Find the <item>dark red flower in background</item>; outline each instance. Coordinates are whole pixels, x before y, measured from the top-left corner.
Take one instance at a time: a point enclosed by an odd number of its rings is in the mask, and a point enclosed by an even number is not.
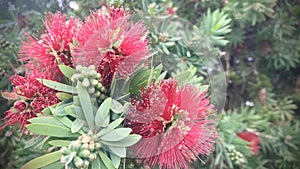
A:
[[[80,22],[78,19],[71,18],[67,20],[67,16],[59,12],[55,13],[56,14],[49,13],[44,20],[44,24],[46,28],[45,32],[39,38],[35,38],[28,36],[28,42],[23,42],[21,47],[20,54],[20,59],[24,61],[28,61],[34,59],[35,62],[39,63],[42,69],[46,67],[52,67],[54,71],[59,72],[57,60],[52,50],[56,52],[58,56],[60,61],[66,65],[72,66],[72,57],[70,51],[70,44],[73,43],[73,38],[77,38],[77,33]]]
[[[173,169],[174,168],[188,168],[188,163],[199,158],[199,154],[206,156],[212,151],[214,145],[214,141],[217,136],[215,130],[214,120],[210,119],[209,118],[211,107],[209,99],[205,96],[207,92],[199,92],[199,89],[193,86],[187,85],[179,88],[176,81],[171,79],[172,80],[165,80],[159,85],[152,85],[146,88],[137,98],[132,101],[132,108],[126,114],[126,125],[131,128],[135,134],[140,134],[143,138],[135,145],[131,147],[136,158],[140,158],[145,162],[152,167],[157,165],[161,168]]]
[[[246,132],[241,132],[236,134],[242,139],[250,143],[247,145],[251,148],[252,152],[254,155],[258,155],[260,148],[260,140],[258,135],[254,132],[244,131]]]
[[[38,81],[37,78],[50,79],[54,79],[54,78],[50,71],[46,71],[42,73],[35,69],[31,69],[33,70],[27,72],[24,77],[19,75],[12,75],[9,79],[14,86],[12,93],[4,92],[3,94],[7,99],[16,100],[13,107],[6,111],[4,119],[6,120],[5,124],[0,128],[1,131],[8,126],[19,126],[22,131],[21,137],[26,130],[25,125],[28,123],[27,120],[36,116],[37,113],[41,113],[43,109],[59,102],[58,98],[56,96],[56,91],[45,86]]]
[[[86,22],[81,27],[78,38],[79,44],[76,49],[77,53],[75,59],[77,64],[85,65],[87,66],[92,64],[96,66],[98,71],[101,75],[105,86],[109,86],[113,77],[115,72],[122,76],[130,74],[138,64],[149,56],[148,41],[146,38],[147,34],[147,29],[141,21],[135,22],[133,20],[134,18],[126,11],[121,8],[114,8],[112,7],[92,12],[90,16],[86,18]]]

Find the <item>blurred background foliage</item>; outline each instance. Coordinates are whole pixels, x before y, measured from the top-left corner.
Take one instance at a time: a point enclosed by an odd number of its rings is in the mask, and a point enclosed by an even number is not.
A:
[[[26,34],[38,37],[43,29],[42,19],[47,12],[54,12],[58,10],[71,16],[75,15],[83,17],[92,9],[96,9],[105,4],[116,5],[122,5],[137,12],[146,12],[150,17],[166,19],[177,16],[185,19],[197,26],[203,36],[207,39],[212,50],[204,54],[207,55],[211,52],[220,54],[223,65],[227,83],[226,104],[219,121],[219,136],[214,153],[205,160],[205,165],[200,162],[195,162],[191,168],[241,168],[246,169],[257,168],[261,169],[268,168],[292,169],[300,167],[300,123],[299,119],[300,93],[300,0],[161,0],[78,0],[74,1],[68,0],[1,0],[0,5],[0,85],[1,91],[12,89],[7,78],[14,73],[23,74],[22,63],[17,60],[18,51],[21,41],[25,39]],[[171,55],[178,61],[178,68],[183,67],[180,64],[196,67],[199,75],[206,77],[207,68],[192,49],[179,41],[178,37],[171,36],[172,24],[164,29],[151,30],[149,37],[152,47],[159,52],[158,56]],[[26,136],[20,140],[15,128],[5,129],[0,134],[0,168],[17,168],[26,161],[43,153],[35,149],[23,149],[27,140]],[[250,131],[255,133],[259,136],[261,149],[257,155],[252,154],[247,142],[238,137],[237,132]],[[3,118],[3,113],[9,108],[11,103],[1,97],[0,102],[0,117]],[[161,60],[167,67],[168,61]],[[206,40],[203,44],[207,44]]]

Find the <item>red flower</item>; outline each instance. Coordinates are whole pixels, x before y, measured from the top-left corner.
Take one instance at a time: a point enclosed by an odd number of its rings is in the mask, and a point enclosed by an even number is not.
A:
[[[5,112],[5,117],[6,121],[4,125],[0,129],[1,131],[8,126],[19,126],[22,131],[21,137],[26,130],[25,125],[28,123],[27,120],[36,116],[37,113],[41,113],[43,109],[59,102],[58,98],[56,96],[56,91],[47,87],[43,86],[36,78],[54,79],[53,78],[49,71],[44,71],[44,75],[35,69],[28,72],[24,77],[19,75],[12,75],[9,79],[14,86],[12,93],[7,93],[9,92],[4,93],[9,99],[16,100],[15,105]]]
[[[252,153],[255,155],[258,155],[260,148],[259,143],[260,145],[260,140],[258,135],[254,132],[250,132],[246,131],[245,132],[241,132],[236,134],[242,139],[250,143],[247,145],[252,149]]]
[[[188,85],[178,88],[175,80],[165,80],[159,85],[154,85],[147,87],[137,98],[132,101],[132,109],[126,113],[126,125],[132,128],[134,134],[139,134],[143,137],[136,145],[132,146],[133,153],[136,157],[141,158],[145,162],[152,167],[156,166],[158,164],[160,168],[165,168],[169,169],[178,168],[188,168],[188,163],[199,158],[202,161],[198,156],[200,154],[206,156],[212,151],[216,137],[214,121],[209,119],[208,118],[210,113],[211,107],[209,99],[205,96],[206,92],[199,92],[199,89],[193,86]]]
[[[41,67],[43,68],[47,67],[51,67],[58,72],[59,72],[57,60],[53,53],[52,49],[56,52],[61,62],[69,66],[72,66],[72,57],[70,53],[70,44],[73,43],[73,38],[76,38],[79,21],[78,19],[71,18],[67,21],[67,16],[58,12],[54,14],[50,13],[45,17],[44,24],[46,28],[46,32],[39,37],[41,38],[33,38],[28,36],[28,42],[23,42],[20,52],[20,59],[24,61],[28,61],[32,59],[36,62],[39,62]]]
[[[147,33],[147,29],[141,21],[134,22],[132,17],[127,12],[120,8],[111,8],[107,9],[106,8],[94,12],[87,18],[85,23],[81,29],[78,37],[80,46],[75,50],[79,53],[76,56],[76,63],[87,66],[92,64],[96,66],[98,71],[102,76],[104,86],[109,86],[113,77],[115,72],[122,76],[132,73],[135,67],[144,59],[149,56],[148,41],[146,38]]]

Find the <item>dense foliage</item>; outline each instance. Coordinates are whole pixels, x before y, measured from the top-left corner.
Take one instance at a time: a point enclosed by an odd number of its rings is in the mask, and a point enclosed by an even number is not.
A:
[[[217,87],[224,82],[221,75],[225,75],[227,83],[227,92],[221,91],[214,91],[218,94],[214,100],[224,110],[219,110],[218,139],[214,152],[206,159],[203,165],[201,161],[193,163],[194,168],[250,168],[278,168],[287,169],[300,167],[299,155],[300,143],[300,124],[299,120],[300,92],[300,29],[300,1],[288,0],[216,0],[212,1],[200,0],[159,0],[95,1],[71,0],[55,1],[30,0],[26,1],[18,0],[5,0],[0,2],[0,72],[1,78],[0,85],[1,91],[12,90],[8,79],[9,75],[16,73],[24,75],[23,61],[16,60],[22,40],[26,39],[26,34],[37,37],[42,34],[42,19],[47,12],[54,12],[58,10],[71,16],[78,16],[83,17],[88,14],[90,9],[99,8],[102,4],[121,5],[140,13],[144,11],[153,23],[157,19],[164,20],[160,27],[150,27],[150,33],[149,38],[152,48],[159,52],[153,62],[162,63],[174,72],[182,70],[189,66],[192,74],[198,76],[186,78],[196,84],[208,84],[211,79]],[[0,163],[0,168],[18,168],[26,162],[45,153],[38,150],[40,145],[30,146],[26,135],[21,139],[15,128],[6,128],[0,132],[0,150],[2,159]],[[196,26],[199,33],[195,37],[205,37],[194,46],[179,42],[176,26],[168,24],[172,17],[179,17],[184,19]],[[216,54],[220,56],[224,71],[220,69],[214,77],[209,73],[209,69],[215,62],[202,59],[209,55],[213,59]],[[12,103],[1,97],[0,118],[4,117],[4,112],[9,109]],[[129,160],[127,168],[140,165],[135,161]],[[222,97],[226,97],[226,104],[222,103]],[[22,148],[26,145],[26,151]],[[172,56],[167,58],[161,56]],[[1,121],[1,125],[6,121]]]

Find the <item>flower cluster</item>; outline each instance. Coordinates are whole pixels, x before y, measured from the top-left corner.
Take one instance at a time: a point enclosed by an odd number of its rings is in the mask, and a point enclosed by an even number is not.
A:
[[[188,168],[187,161],[197,160],[199,154],[206,156],[212,151],[214,140],[216,137],[215,129],[212,120],[207,118],[211,111],[211,106],[209,100],[205,95],[206,92],[199,92],[199,89],[190,85],[179,87],[174,79],[168,79],[170,80],[165,80],[158,85],[153,85],[146,88],[136,99],[132,101],[132,107],[127,114],[127,125],[133,129],[133,133],[140,134],[142,138],[139,143],[133,146],[134,154],[152,167],[156,166],[157,164],[162,168]]]
[[[44,23],[46,28],[45,32],[37,38],[28,36],[28,41],[22,43],[19,57],[21,61],[26,61],[27,72],[25,76],[15,75],[11,76],[10,79],[14,86],[13,93],[30,102],[25,109],[19,109],[14,106],[6,112],[5,118],[8,121],[0,128],[3,129],[8,126],[20,124],[23,132],[25,131],[25,125],[28,119],[36,116],[36,113],[41,113],[41,110],[59,102],[54,91],[38,82],[36,78],[48,79],[60,81],[62,73],[58,66],[62,64],[72,67],[79,65],[96,65],[97,72],[101,74],[102,80],[100,83],[104,84],[108,88],[116,71],[121,75],[125,75],[131,73],[138,64],[149,55],[147,35],[147,29],[141,22],[135,23],[128,17],[130,13],[122,8],[116,8],[112,7],[108,8],[104,7],[93,12],[85,18],[85,22],[81,21],[77,18],[69,18],[60,12],[47,14]]]
[[[28,37],[28,41],[23,42],[19,56],[21,60],[25,62],[26,72],[25,76],[17,75],[10,76],[10,80],[14,86],[12,92],[4,92],[5,97],[16,102],[5,114],[6,123],[0,129],[14,125],[20,125],[23,134],[26,130],[51,138],[43,141],[55,147],[63,147],[58,151],[50,153],[51,159],[61,159],[60,167],[71,168],[118,168],[121,162],[121,158],[125,158],[128,150],[132,150],[131,157],[138,157],[146,166],[170,169],[175,168],[189,168],[190,163],[198,159],[204,163],[203,159],[212,152],[217,135],[215,121],[212,117],[213,109],[206,90],[202,91],[197,87],[171,78],[167,79],[161,69],[148,69],[144,64],[137,75],[133,74],[137,67],[151,55],[147,37],[148,29],[141,20],[137,20],[134,15],[122,8],[104,7],[93,12],[82,21],[77,18],[69,18],[62,13],[48,14],[43,22],[47,30],[38,38]],[[135,82],[129,83],[129,90],[121,92],[130,97],[129,101],[122,97],[115,100],[111,96],[116,87],[115,81],[123,79],[127,82],[131,79]],[[38,162],[34,161],[26,163],[24,168],[43,168],[46,164]],[[136,92],[130,91],[130,89],[136,87]],[[126,89],[125,82],[121,88]],[[42,158],[36,159],[38,161],[47,157]],[[138,74],[141,78],[135,78]],[[117,76],[122,77],[114,80]],[[149,80],[153,77],[153,81]]]

